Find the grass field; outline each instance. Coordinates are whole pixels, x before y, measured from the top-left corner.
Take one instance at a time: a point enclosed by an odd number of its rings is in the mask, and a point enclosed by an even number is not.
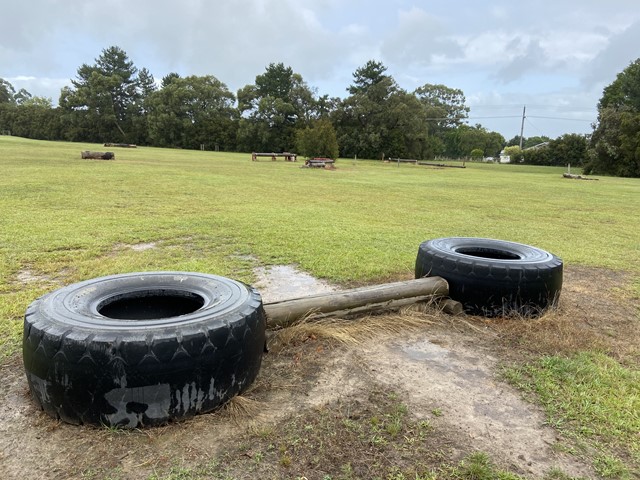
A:
[[[419,243],[430,238],[454,236],[491,237],[534,245],[559,255],[567,265],[601,267],[630,274],[624,295],[640,296],[640,180],[603,177],[598,181],[563,180],[561,168],[471,163],[466,169],[432,168],[339,159],[336,171],[301,169],[299,163],[261,161],[251,163],[249,154],[169,150],[151,148],[115,149],[116,161],[80,160],[80,150],[104,150],[104,146],[28,140],[1,136],[0,147],[0,363],[17,355],[21,338],[22,318],[27,305],[41,294],[67,284],[101,275],[148,270],[181,270],[213,273],[251,282],[256,265],[297,264],[300,269],[341,284],[366,283],[411,275]],[[553,395],[567,395],[566,390],[555,393],[551,384],[568,381],[554,361],[536,363],[511,372],[515,383],[526,380],[530,392],[541,388],[543,403],[554,405]],[[638,463],[637,415],[615,420],[625,425],[623,439],[637,442],[630,452]],[[637,369],[623,367],[620,380],[633,396],[629,405],[637,405]],[[612,367],[605,362],[595,364],[589,355],[576,360],[602,374]],[[607,413],[594,428],[606,431]],[[602,392],[601,397],[615,397],[615,393]],[[614,402],[609,408],[614,411],[621,405]]]

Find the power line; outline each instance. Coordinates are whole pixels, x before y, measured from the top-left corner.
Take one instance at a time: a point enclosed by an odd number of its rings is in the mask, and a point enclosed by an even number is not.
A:
[[[522,115],[505,115],[503,116],[484,116],[462,117],[426,117],[425,120],[430,121],[446,121],[469,120],[497,119],[522,118]],[[591,123],[594,120],[581,119],[565,117],[551,117],[547,116],[527,115],[527,118],[545,119],[556,120],[575,121]]]
[[[426,117],[425,119],[429,121],[442,121],[463,120],[469,120],[490,119],[513,118],[520,118],[520,115],[509,115],[507,116],[492,116],[470,117]]]
[[[553,120],[560,120],[573,121],[586,122],[590,123],[594,121],[592,120],[581,119],[562,117],[555,117],[541,116],[529,115],[528,118],[546,119]]]
[[[531,126],[532,127],[537,131],[540,136],[542,136],[544,135],[542,131],[534,124],[529,120],[529,117],[527,117],[526,120],[527,125]]]
[[[551,108],[559,110],[568,110],[578,112],[591,112],[595,110],[595,107],[579,106],[568,105],[548,104],[526,104],[531,108]],[[501,105],[497,104],[493,105],[486,105],[466,105],[472,109],[500,109],[509,108],[513,109],[520,108],[521,105],[515,104],[505,104]]]

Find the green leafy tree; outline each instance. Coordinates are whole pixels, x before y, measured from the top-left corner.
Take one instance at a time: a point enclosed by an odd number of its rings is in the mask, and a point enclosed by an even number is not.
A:
[[[177,79],[181,78],[179,74],[175,72],[171,72],[163,77],[161,83],[161,87],[163,88],[167,86],[173,81]]]
[[[386,68],[382,63],[374,61],[368,61],[364,66],[357,69],[353,74],[353,83],[347,89],[350,94],[342,103],[334,118],[338,134],[338,140],[341,147],[343,156],[352,156],[356,155],[363,158],[379,158],[385,150],[388,128],[386,116],[389,97],[399,90],[392,76],[386,75]],[[387,154],[391,153],[387,148]]]
[[[0,78],[0,104],[15,104],[15,90],[12,84],[6,80]]]
[[[510,158],[511,163],[518,163],[522,161],[523,159],[523,152],[518,145],[513,145],[515,146],[508,146],[504,148],[504,155],[509,156]]]
[[[373,100],[383,100],[389,96],[398,89],[395,80],[390,76],[386,74],[387,67],[380,62],[370,60],[363,66],[358,68],[353,74],[353,82],[346,90],[352,95],[364,95]]]
[[[382,155],[415,158],[422,158],[426,142],[426,125],[422,106],[415,96],[399,88],[394,79],[386,73],[386,68],[381,62],[369,61],[353,73],[353,83],[348,89],[350,96],[345,99],[332,115],[337,132],[342,156],[356,156],[363,158],[381,158]]]
[[[14,119],[11,130],[13,135],[29,138],[45,140],[57,140],[61,138],[63,134],[62,130],[64,126],[61,120],[61,111],[57,108],[52,108],[50,100],[39,97],[32,97],[29,101],[20,105],[15,108],[15,112]]]
[[[473,126],[465,125],[461,125],[448,130],[445,137],[446,151],[446,156],[457,157],[469,157],[474,149],[482,150],[483,156],[497,157],[505,144],[504,138],[498,132],[490,132],[480,125]]]
[[[313,114],[316,119],[321,118],[330,118],[340,107],[341,102],[340,98],[334,97],[330,97],[326,94],[321,96],[315,100],[313,110]]]
[[[27,103],[32,98],[32,94],[22,87],[14,96],[14,100],[17,105],[21,105]]]
[[[279,151],[292,150],[296,142],[295,135],[296,130],[308,125],[313,116],[314,100],[314,94],[304,81],[301,75],[294,72],[290,67],[286,67],[281,63],[276,64],[271,63],[263,74],[256,76],[254,84],[243,87],[237,92],[238,102],[238,110],[241,116],[238,128],[238,145],[239,149],[250,151]]]
[[[431,125],[436,127],[434,131],[460,126],[468,117],[469,109],[465,104],[466,100],[462,90],[451,88],[441,84],[426,84],[416,89],[414,93],[425,107],[425,112],[429,120]]]
[[[599,102],[598,106],[598,110],[610,108],[619,111],[627,111],[640,112],[640,58],[638,58],[622,71],[611,84],[604,88],[602,97]]]
[[[582,166],[587,157],[588,140],[585,135],[575,134],[565,134],[555,139],[549,141],[548,145],[550,161],[550,165],[563,166],[569,164],[575,166]]]
[[[470,156],[475,160],[480,160],[483,158],[484,154],[483,150],[478,148],[471,150]]]
[[[466,100],[462,90],[451,88],[441,84],[427,84],[426,84],[413,91],[423,106],[426,123],[426,157],[432,157],[444,153],[447,134],[462,124],[468,116],[469,108],[465,105]]]
[[[602,174],[626,177],[640,177],[640,113],[628,111],[619,111],[609,108],[600,110],[598,118],[598,124],[592,136],[588,160],[583,170],[587,174]]]
[[[640,59],[637,59],[621,72],[612,83],[604,89],[602,97],[598,105],[598,118],[591,139],[588,155],[589,159],[584,168],[585,173],[605,174],[628,177],[640,177]]]
[[[133,127],[135,117],[143,114],[143,93],[137,69],[124,51],[118,47],[113,46],[103,50],[94,65],[83,64],[78,70],[76,78],[71,81],[73,87],[66,87],[62,90],[59,103],[69,118],[70,122],[74,127],[70,134],[71,139],[78,140],[105,141],[134,141],[138,135]],[[148,72],[144,69],[144,79],[148,86]]]
[[[296,136],[296,146],[300,154],[309,158],[316,157],[337,158],[339,154],[339,148],[335,129],[329,119],[324,118],[317,121],[311,126],[297,131]]]
[[[236,123],[235,97],[225,84],[213,76],[190,76],[185,78],[175,77],[160,89],[150,94],[146,103],[148,110],[149,134],[153,143],[158,146],[197,149],[202,145],[211,150],[217,147],[224,150],[231,150],[235,149]]]
[[[154,77],[147,68],[142,68],[138,73],[138,90],[141,98],[143,102],[147,98],[154,92],[158,89],[157,88]]]
[[[523,141],[522,146],[524,149],[533,147],[550,141],[550,137],[544,136],[533,136],[531,137],[523,137]],[[516,135],[506,143],[506,146],[520,146],[520,136]]]
[[[550,137],[544,136],[532,136],[534,137],[529,137],[524,139],[523,148],[525,149],[534,147],[539,146],[545,143],[547,143],[551,140]]]
[[[0,78],[0,132],[9,132],[13,135],[28,138],[48,140],[59,140],[62,136],[62,127],[60,111],[53,108],[51,99],[32,95],[26,89],[20,89],[17,93],[9,81]]]
[[[536,148],[530,148],[522,150],[522,163],[533,165],[537,165],[548,166],[553,164],[553,158],[550,153],[550,150],[548,146],[543,146]]]

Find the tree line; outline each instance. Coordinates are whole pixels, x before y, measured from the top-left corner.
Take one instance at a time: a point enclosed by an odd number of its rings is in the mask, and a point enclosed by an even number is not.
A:
[[[307,156],[375,158],[388,157],[427,159],[442,156],[458,158],[471,156],[497,157],[508,142],[499,133],[490,131],[480,125],[467,125],[468,109],[463,91],[443,85],[425,84],[411,93],[400,87],[381,62],[369,61],[353,73],[353,80],[344,99],[317,94],[298,73],[281,63],[268,65],[263,73],[256,76],[254,83],[242,87],[235,94],[221,81],[212,75],[182,77],[176,73],[170,73],[157,82],[147,68],[138,69],[121,48],[114,46],[103,50],[94,63],[80,66],[70,86],[62,88],[57,107],[49,99],[33,96],[23,89],[17,92],[9,82],[0,79],[0,131],[9,131],[14,135],[37,139],[91,142],[131,143],[175,148],[235,151],[294,151]],[[557,138],[553,148],[537,154],[523,154],[518,160],[545,165],[564,164],[569,151],[578,165],[588,160],[596,173],[601,168],[587,148],[587,140],[579,134]],[[599,125],[603,123],[628,126],[629,117],[620,118],[607,109],[613,108],[607,103],[599,117]],[[597,129],[594,138],[601,142],[610,137]],[[603,146],[592,146],[591,152],[605,150]]]

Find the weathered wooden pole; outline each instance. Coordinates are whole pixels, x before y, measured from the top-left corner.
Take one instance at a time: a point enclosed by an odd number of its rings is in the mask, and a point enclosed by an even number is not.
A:
[[[299,298],[263,304],[267,315],[267,323],[269,327],[285,326],[309,314],[332,315],[354,314],[390,308],[395,308],[448,295],[449,289],[448,283],[443,278],[434,276],[380,285],[364,287],[345,291],[320,294]]]

